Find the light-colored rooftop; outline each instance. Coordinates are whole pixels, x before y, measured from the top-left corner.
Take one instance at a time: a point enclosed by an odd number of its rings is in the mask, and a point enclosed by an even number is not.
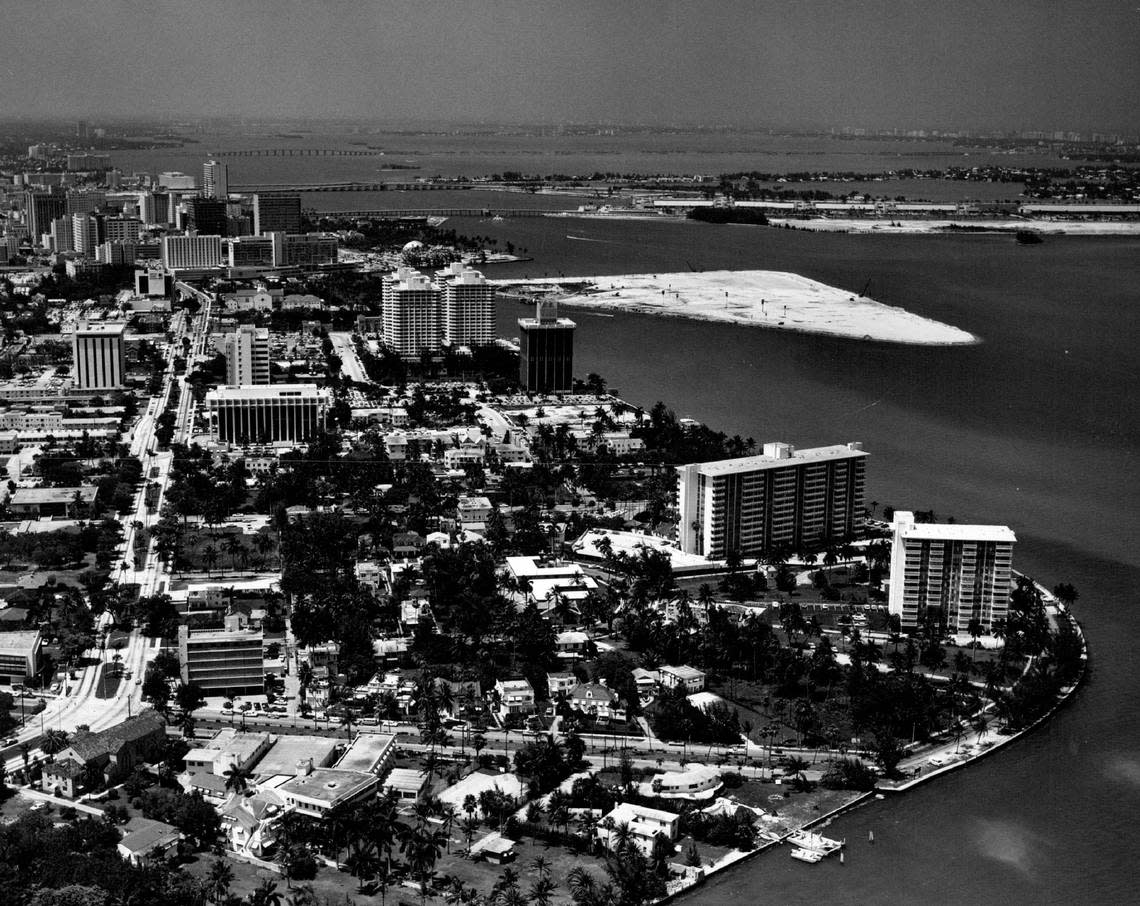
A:
[[[331,398],[330,392],[311,383],[288,383],[284,384],[237,386],[220,386],[208,392],[207,399],[221,401],[238,400],[290,399],[288,398],[311,399]]]
[[[412,792],[421,790],[427,782],[427,776],[426,772],[408,768],[393,768],[384,780],[384,786],[391,789]]]
[[[850,443],[803,449],[797,449],[787,444],[765,444],[765,454],[695,464],[702,475],[715,476],[742,473],[844,459],[866,457],[868,453],[854,443]],[[779,450],[778,455],[770,455],[768,450]]]
[[[333,769],[316,769],[311,774],[293,778],[277,787],[281,793],[315,801],[333,803],[346,798],[350,798],[358,794],[376,781],[376,776],[359,772]]]
[[[900,532],[902,539],[928,540],[1001,542],[1012,543],[1016,542],[1016,535],[1008,526],[996,525],[975,525],[951,523],[918,523],[913,521],[913,514],[905,511],[895,513],[895,529]]]
[[[0,652],[10,653],[15,652],[21,655],[31,652],[40,637],[40,630],[21,630],[0,632]]]
[[[393,746],[395,737],[390,735],[363,733],[358,735],[338,762],[336,766],[338,770],[348,770],[362,772],[373,772],[385,758]]]

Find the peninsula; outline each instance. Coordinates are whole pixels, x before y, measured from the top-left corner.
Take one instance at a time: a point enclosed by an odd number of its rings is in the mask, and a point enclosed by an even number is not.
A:
[[[979,338],[962,329],[793,273],[761,270],[719,271],[684,273],[638,274],[597,277],[565,277],[518,281],[498,281],[502,288],[529,296],[553,289],[565,305],[680,317],[912,345],[964,345],[979,342]]]

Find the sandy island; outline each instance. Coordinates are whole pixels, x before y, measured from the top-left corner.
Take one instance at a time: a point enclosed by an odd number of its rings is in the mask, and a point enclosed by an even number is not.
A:
[[[905,218],[898,219],[821,217],[794,219],[776,217],[768,219],[771,226],[823,232],[836,232],[885,234],[990,235],[999,233],[1012,234],[1020,230],[1032,230],[1040,233],[1079,236],[1134,236],[1140,233],[1140,221],[1074,221],[1039,219],[991,220],[971,218],[947,219]]]
[[[754,270],[585,277],[569,277],[495,281],[501,285],[521,291],[560,287],[559,300],[567,305],[671,316],[915,345],[961,345],[979,342],[978,338],[965,330],[792,273]]]

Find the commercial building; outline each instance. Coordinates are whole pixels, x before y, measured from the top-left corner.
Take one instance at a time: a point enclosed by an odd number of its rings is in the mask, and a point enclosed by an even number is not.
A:
[[[476,347],[493,343],[496,337],[495,320],[495,289],[479,271],[467,267],[455,261],[448,268],[438,271],[436,275],[441,289],[441,322],[442,340],[454,347]]]
[[[539,301],[536,306],[536,318],[518,319],[520,334],[520,385],[529,392],[564,392],[572,389],[573,371],[573,344],[576,325],[572,320],[558,317],[558,303]]]
[[[187,204],[187,218],[184,225],[186,230],[191,230],[203,235],[226,236],[228,231],[227,212],[226,202],[220,199],[201,196],[197,196],[190,199]]]
[[[434,353],[440,349],[440,291],[437,285],[413,268],[399,267],[395,273],[384,278],[382,289],[383,339],[388,347],[404,358],[418,358],[423,352]]]
[[[39,673],[41,666],[42,638],[39,630],[24,630],[0,632],[0,682],[6,685],[21,684]]]
[[[24,517],[37,518],[44,516],[70,518],[89,514],[98,494],[98,486],[90,485],[74,487],[52,487],[16,488],[11,494],[8,501],[8,508],[15,515]]]
[[[753,556],[777,546],[794,549],[836,541],[853,534],[863,509],[866,453],[859,442],[800,450],[786,443],[765,443],[763,455],[678,466],[678,544],[683,552],[721,560],[732,552]]]
[[[168,268],[178,269],[219,267],[223,261],[220,235],[178,235],[163,237],[161,248],[162,263]]]
[[[231,267],[272,267],[276,264],[275,242],[273,237],[248,236],[229,238],[225,244],[226,263]]]
[[[76,325],[72,340],[74,386],[81,390],[108,390],[122,388],[125,383],[125,324],[121,322],[89,323],[81,321]]]
[[[282,232],[288,234],[301,234],[301,200],[298,194],[254,194],[253,199],[253,229],[255,235],[262,235],[272,232]]]
[[[267,443],[281,441],[307,441],[325,426],[327,414],[331,404],[331,393],[312,384],[278,384],[266,386],[224,387],[210,391],[205,398],[210,415],[212,439],[224,443]]]
[[[69,216],[78,213],[93,213],[105,207],[107,199],[105,192],[100,190],[86,189],[82,190],[72,190],[67,193],[65,201],[65,214]]]
[[[226,164],[209,159],[203,166],[203,192],[208,198],[226,200],[228,196],[228,168]]]
[[[34,191],[27,191],[24,196],[25,218],[33,246],[40,246],[41,236],[49,231],[52,221],[65,215],[66,200],[63,194]]]
[[[301,234],[283,234],[273,233],[274,238],[281,234],[281,239],[274,239],[280,246],[275,245],[275,265],[281,266],[305,268],[334,263],[338,260],[338,242],[335,236],[317,233]]]
[[[138,218],[130,217],[107,217],[103,219],[101,237],[102,241],[121,242],[138,242],[143,223]]]
[[[916,523],[912,512],[897,511],[894,518],[891,569],[888,605],[890,613],[899,616],[903,628],[915,628],[935,607],[950,632],[968,633],[971,620],[978,619],[984,632],[990,631],[995,622],[1006,619],[1012,580],[1012,550],[1017,537],[1007,526]]]
[[[234,333],[227,335],[225,342],[225,352],[227,371],[227,384],[232,386],[255,385],[266,385],[270,383],[269,351],[269,329],[242,324]]]
[[[184,683],[193,682],[200,686],[206,695],[261,694],[264,690],[263,636],[261,632],[238,628],[236,622],[230,622],[231,629],[192,631],[185,625],[179,626],[178,649],[181,678]]]

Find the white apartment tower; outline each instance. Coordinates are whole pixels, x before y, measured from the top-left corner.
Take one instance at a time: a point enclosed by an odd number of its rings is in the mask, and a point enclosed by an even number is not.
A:
[[[763,455],[678,466],[678,543],[683,551],[721,560],[733,551],[750,557],[775,547],[796,549],[840,540],[853,534],[863,510],[866,453],[859,442],[801,450],[785,443],[765,443]]]
[[[915,523],[913,512],[895,512],[889,594],[889,612],[899,616],[903,628],[913,628],[921,622],[930,608],[939,608],[949,631],[963,633],[968,631],[970,621],[977,618],[986,633],[1007,616],[1012,576],[1012,549],[1017,537],[1009,527],[1001,526]]]
[[[123,388],[125,381],[125,324],[121,322],[90,324],[81,320],[77,325],[73,337],[73,377],[75,387],[80,390],[102,391]]]
[[[77,253],[90,258],[94,258],[96,249],[99,243],[98,225],[94,217],[87,213],[76,213],[71,215],[71,229],[73,249]]]
[[[204,195],[210,198],[224,200],[228,199],[228,165],[214,160],[209,160],[203,166],[203,185]]]
[[[441,324],[442,340],[455,348],[464,346],[473,347],[491,344],[496,339],[495,318],[495,288],[481,273],[455,261],[447,268],[436,272],[436,276],[441,289]]]
[[[242,325],[233,333],[226,336],[225,345],[225,353],[227,369],[227,384],[231,386],[262,385],[270,384],[269,351],[269,332],[267,328],[260,328],[249,325]]]
[[[415,359],[424,351],[435,354],[440,348],[440,291],[438,286],[413,268],[399,267],[395,273],[384,278],[382,295],[383,339],[389,347],[403,358]]]

